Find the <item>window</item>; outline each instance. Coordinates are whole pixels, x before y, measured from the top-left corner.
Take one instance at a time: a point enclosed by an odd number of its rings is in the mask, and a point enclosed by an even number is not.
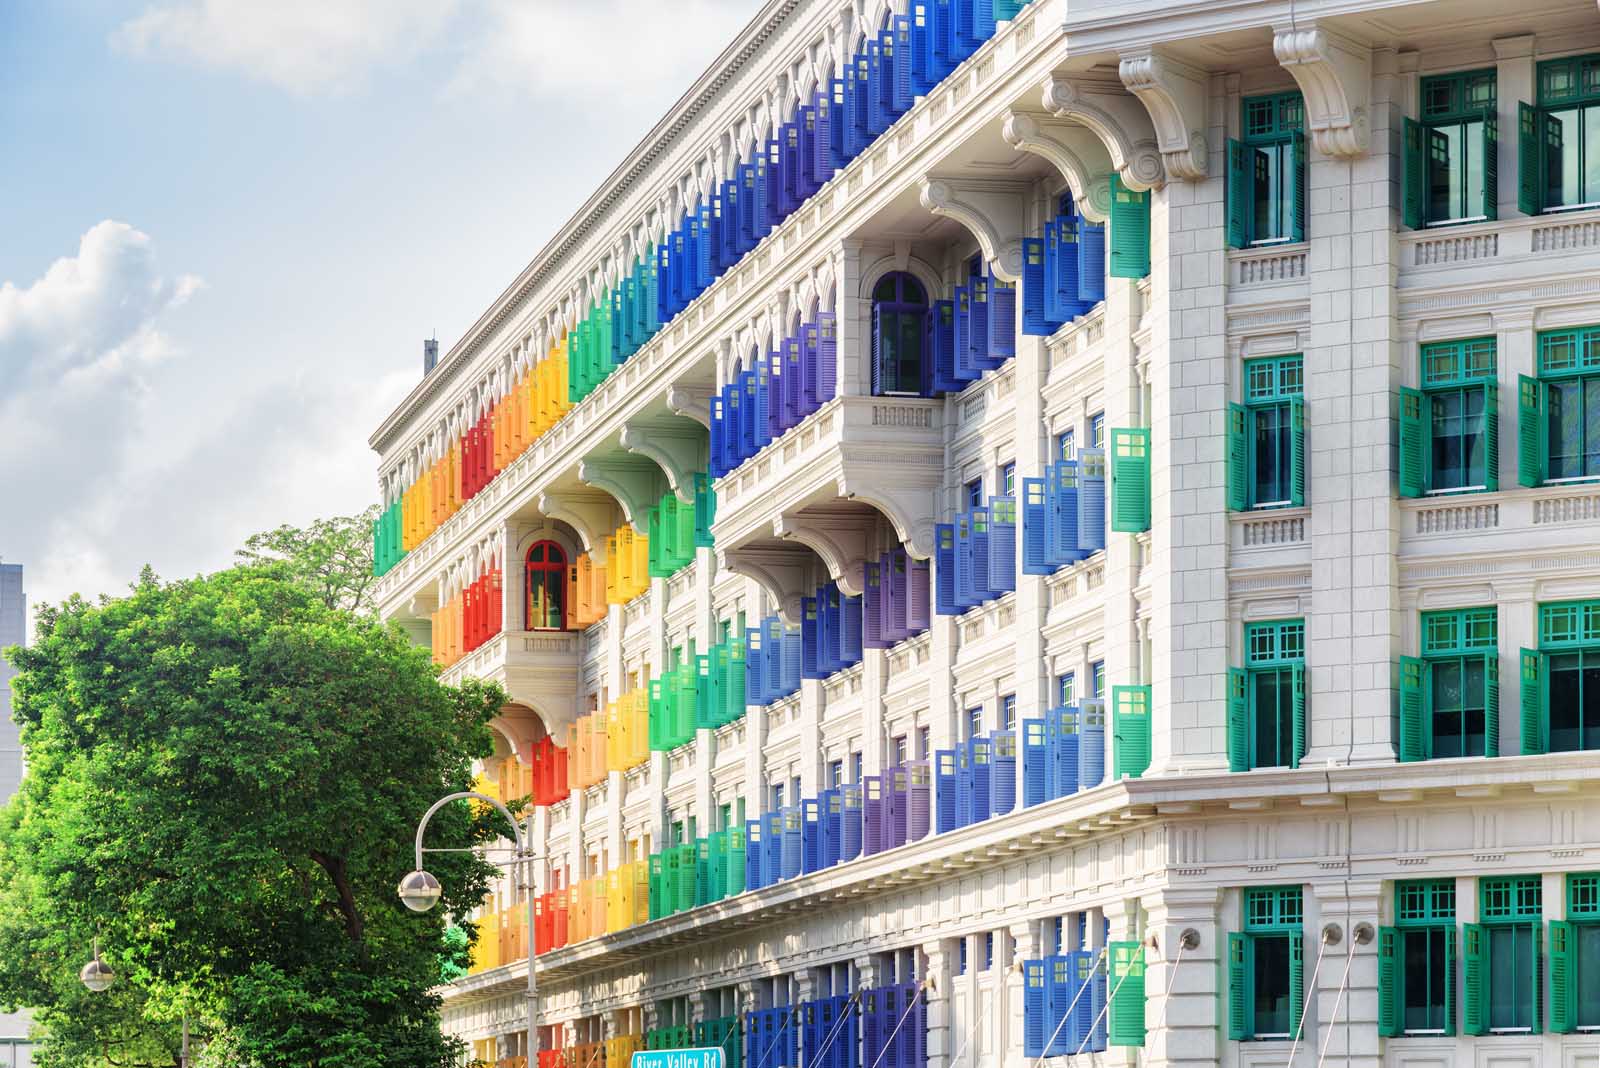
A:
[[[1464,1031],[1469,1034],[1538,1032],[1541,1024],[1538,1003],[1542,966],[1542,892],[1540,876],[1532,875],[1479,880],[1479,923],[1463,925]]]
[[[732,808],[730,804],[724,803],[719,806],[719,820],[718,829],[725,831],[732,825]]]
[[[843,784],[843,760],[833,760],[828,767],[828,783],[830,788],[836,788]]]
[[[987,971],[993,968],[994,958],[994,934],[992,932],[984,934],[984,961],[983,970]]]
[[[1267,767],[1296,767],[1305,750],[1304,620],[1289,620],[1247,624],[1245,632],[1245,668],[1228,670],[1228,743],[1230,770],[1241,771]]]
[[[1303,134],[1303,103],[1300,93],[1292,92],[1244,99],[1241,140],[1228,140],[1227,219],[1229,245],[1238,247],[1305,240],[1306,149]]]
[[[1522,749],[1525,754],[1600,749],[1600,601],[1550,603],[1540,605],[1538,651],[1523,650],[1521,656]]]
[[[858,751],[851,754],[852,782],[858,784],[862,782],[863,776],[863,771],[862,754]]]
[[[1542,332],[1538,338],[1537,379],[1519,375],[1518,392],[1519,439],[1518,472],[1519,484],[1535,487],[1541,483],[1600,477],[1600,325]]]
[[[1103,412],[1098,412],[1090,415],[1090,432],[1089,436],[1090,448],[1095,449],[1103,449],[1105,442],[1105,416]]]
[[[928,395],[931,388],[931,362],[925,359],[928,302],[924,286],[911,275],[903,272],[894,272],[881,278],[873,290],[871,386],[873,395]]]
[[[565,600],[567,585],[567,564],[564,550],[557,542],[545,540],[537,542],[529,549],[526,562],[526,582],[525,627],[529,630],[562,630],[565,624]]]
[[[1234,1040],[1291,1038],[1301,1021],[1303,1000],[1303,908],[1301,887],[1273,887],[1245,889],[1243,932],[1229,935],[1228,958],[1229,988],[1229,1037]]]
[[[901,735],[894,738],[891,743],[892,761],[892,766],[903,765],[907,758],[907,739],[905,735]]]
[[[958,959],[957,974],[966,974],[968,965],[968,940],[965,936],[958,939]]]
[[[1497,139],[1495,71],[1479,70],[1425,78],[1422,82],[1421,121],[1404,120],[1404,222],[1411,227],[1497,218]]]
[[[1001,696],[1000,703],[999,729],[1003,731],[1010,731],[1015,729],[1016,711],[1016,698],[1014,694]]]
[[[1537,73],[1538,107],[1519,106],[1519,206],[1525,213],[1586,207],[1600,203],[1600,56],[1591,55],[1540,62]]]
[[[1105,665],[1103,661],[1096,661],[1090,666],[1091,680],[1091,690],[1090,697],[1098,699],[1104,697],[1105,685]]]
[[[1075,675],[1071,671],[1057,676],[1056,682],[1056,693],[1057,707],[1068,707],[1076,704]]]
[[[928,759],[930,755],[930,736],[928,727],[924,726],[917,729],[917,746],[916,751],[917,759],[922,760]]]
[[[968,507],[973,508],[981,507],[983,503],[982,482],[981,476],[966,483],[963,490],[963,495]]]
[[[1234,510],[1304,505],[1304,445],[1303,358],[1298,355],[1244,361],[1243,404],[1228,404],[1228,506]]]
[[[1478,338],[1425,345],[1422,349],[1421,390],[1400,389],[1400,495],[1416,498],[1425,494],[1498,489],[1498,395],[1494,338]]]
[[[1071,429],[1058,434],[1056,441],[1057,460],[1070,460],[1076,457],[1075,439],[1075,432]]]
[[[1422,658],[1402,658],[1400,759],[1406,761],[1498,754],[1498,662],[1496,609],[1490,607],[1423,613],[1422,618]]]
[[[794,803],[797,808],[801,804],[802,794],[801,781],[800,777],[796,775],[791,778],[790,787],[790,795],[793,799]]]
[[[981,707],[975,707],[967,710],[966,715],[967,737],[969,739],[980,737],[982,733],[982,721],[983,711]]]
[[[1567,897],[1566,920],[1550,924],[1551,1030],[1558,1033],[1600,1030],[1600,873],[1569,874],[1566,879]]]
[[[1015,491],[1015,472],[1016,466],[1014,462],[1007,462],[1001,466],[1000,475],[1001,495],[1013,495]]]
[[[1379,1034],[1388,1037],[1400,1035],[1446,1035],[1454,1033],[1456,938],[1455,881],[1446,879],[1397,882],[1395,926],[1379,931]]]
[[[785,786],[781,783],[776,783],[771,785],[771,807],[770,811],[777,812],[782,810],[784,806],[785,794]]]

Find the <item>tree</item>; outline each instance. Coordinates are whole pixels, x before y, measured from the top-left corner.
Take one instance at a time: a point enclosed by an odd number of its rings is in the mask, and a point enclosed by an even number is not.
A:
[[[290,575],[314,593],[325,606],[363,613],[374,612],[373,593],[377,580],[373,574],[372,528],[380,513],[376,504],[359,515],[316,520],[307,529],[285,524],[273,530],[251,535],[235,556],[243,563],[281,562],[288,565]]]
[[[182,1011],[203,1022],[238,1064],[267,1068],[337,1063],[343,1068],[453,1065],[460,1043],[441,1035],[435,995],[442,959],[460,955],[445,939],[445,914],[476,934],[465,913],[483,899],[493,869],[470,853],[432,853],[428,864],[446,887],[443,912],[415,917],[397,901],[395,886],[409,868],[416,820],[438,796],[469,787],[472,760],[492,751],[487,723],[505,699],[494,685],[441,686],[427,652],[377,621],[328,606],[281,562],[164,584],[147,573],[127,597],[91,604],[78,598],[40,614],[34,647],[7,651],[18,669],[15,709],[30,771],[0,817],[0,1002],[33,1008],[44,1037],[39,1064],[175,1065],[177,1019]],[[460,847],[497,838],[499,817],[461,803],[440,810],[428,844]],[[95,937],[119,981],[107,995],[88,995],[75,979]]]

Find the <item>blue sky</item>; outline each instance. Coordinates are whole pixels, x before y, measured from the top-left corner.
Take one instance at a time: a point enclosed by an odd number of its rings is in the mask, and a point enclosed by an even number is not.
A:
[[[0,0],[0,534],[0,558],[25,564],[31,601],[121,591],[146,561],[168,578],[223,567],[249,532],[360,509],[376,498],[376,460],[365,438],[420,375],[421,340],[435,331],[446,350],[759,7],[759,0],[160,0],[143,3]]]

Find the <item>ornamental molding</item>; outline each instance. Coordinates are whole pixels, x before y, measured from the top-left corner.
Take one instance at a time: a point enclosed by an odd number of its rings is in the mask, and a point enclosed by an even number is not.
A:
[[[795,626],[801,622],[801,601],[814,586],[810,581],[812,552],[783,546],[770,547],[751,547],[717,550],[719,567],[753,580],[774,597],[779,614],[786,625]]]
[[[658,420],[645,422],[633,422],[623,425],[620,436],[620,444],[626,450],[652,460],[660,467],[670,487],[681,502],[693,505],[695,498],[694,473],[704,469],[706,461],[703,431],[692,424],[678,420]]]
[[[667,407],[675,414],[693,420],[709,430],[711,425],[709,400],[713,390],[709,387],[678,384],[669,387],[666,398]]]
[[[1113,169],[1110,155],[1101,139],[1086,127],[1057,119],[1049,114],[1014,111],[1007,111],[1002,128],[1003,137],[1014,149],[1044,158],[1066,180],[1078,209],[1093,223],[1105,223],[1109,217],[1111,200],[1110,175]]]
[[[1150,114],[1158,147],[1168,175],[1193,181],[1203,180],[1208,175],[1207,110],[1207,73],[1179,62],[1152,49],[1123,55],[1119,64],[1119,74],[1125,87],[1136,96]]]
[[[1025,198],[1029,189],[1025,184],[979,180],[963,180],[928,177],[920,182],[920,201],[923,207],[934,215],[952,219],[970,231],[978,240],[985,259],[1003,281],[1014,284],[1021,281],[1023,261],[1022,250]]]
[[[1047,79],[1043,86],[1042,107],[1057,118],[1072,120],[1094,132],[1102,141],[1125,186],[1136,191],[1144,191],[1164,186],[1167,176],[1149,113],[1143,105],[1122,88],[1081,77],[1075,78],[1057,74]]]
[[[1366,154],[1369,142],[1369,110],[1372,73],[1372,48],[1335,33],[1317,24],[1275,27],[1273,46],[1275,57],[1300,87],[1305,104],[1306,120],[1317,152],[1333,158],[1352,159]]]
[[[848,596],[859,596],[863,594],[866,560],[879,525],[878,516],[863,513],[858,507],[817,505],[792,515],[778,514],[772,521],[773,533],[781,538],[794,541],[814,551],[822,561],[832,579],[837,582],[842,593]]]
[[[579,463],[578,477],[581,482],[610,494],[621,507],[624,519],[636,529],[640,529],[650,510],[660,499],[665,479],[656,463],[651,460],[628,457],[616,457],[608,459],[585,459]]]

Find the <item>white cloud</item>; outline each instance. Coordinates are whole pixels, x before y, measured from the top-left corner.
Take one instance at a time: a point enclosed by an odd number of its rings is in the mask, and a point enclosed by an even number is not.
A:
[[[135,55],[164,54],[219,68],[238,68],[253,77],[301,94],[347,88],[379,64],[398,62],[428,47],[456,14],[457,0],[182,0],[155,5],[121,26],[113,36],[113,43]]]

